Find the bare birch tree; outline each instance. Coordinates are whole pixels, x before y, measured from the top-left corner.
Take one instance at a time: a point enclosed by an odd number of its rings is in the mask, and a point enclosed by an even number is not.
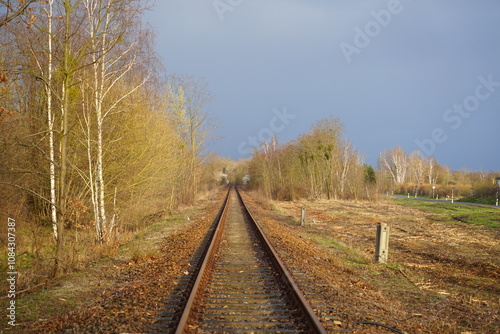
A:
[[[86,12],[91,53],[90,54],[91,71],[89,87],[92,91],[92,101],[87,106],[93,110],[96,128],[96,160],[94,164],[91,152],[92,148],[90,137],[87,143],[89,166],[89,182],[92,195],[97,237],[100,243],[104,241],[111,235],[114,228],[114,220],[108,221],[106,213],[106,183],[104,179],[104,163],[103,159],[104,151],[104,122],[111,114],[123,111],[120,107],[120,103],[145,83],[148,78],[148,74],[139,82],[128,86],[126,90],[117,92],[117,86],[127,79],[129,74],[140,63],[139,48],[141,39],[145,39],[143,35],[134,31],[134,22],[137,22],[136,15],[141,12],[141,8],[134,6],[136,1],[130,0],[113,1],[83,0]],[[87,128],[90,128],[90,118],[86,118]],[[126,36],[134,36],[133,40]],[[94,171],[95,163],[95,175],[91,175]],[[91,131],[86,132],[91,136]]]
[[[400,146],[386,151],[381,153],[379,159],[379,164],[382,169],[389,172],[395,184],[401,184],[407,181],[408,167],[408,156]]]
[[[185,128],[182,136],[188,148],[189,159],[188,166],[188,182],[184,191],[185,200],[189,202],[193,200],[194,196],[198,189],[199,182],[197,175],[198,162],[202,162],[206,143],[211,140],[214,140],[213,133],[217,126],[214,120],[210,118],[206,108],[214,99],[214,96],[208,91],[207,84],[203,78],[194,79],[188,76],[171,76],[172,87],[178,88],[182,87],[184,94]]]
[[[413,177],[413,181],[417,184],[420,184],[424,182],[424,175],[425,171],[424,166],[424,159],[421,154],[420,151],[415,151],[410,154],[408,159],[409,169]]]
[[[438,171],[439,167],[437,162],[434,157],[429,157],[426,162],[425,167],[426,174],[428,183],[431,184],[436,184],[438,181]]]

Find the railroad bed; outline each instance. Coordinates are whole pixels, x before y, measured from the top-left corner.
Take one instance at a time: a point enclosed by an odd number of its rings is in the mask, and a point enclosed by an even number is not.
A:
[[[172,296],[168,298],[158,322],[153,326],[163,331],[175,333],[327,333],[274,251],[246,208],[237,190],[234,188],[229,190],[224,205],[214,223],[209,236],[198,254],[194,254],[192,272],[182,280]]]

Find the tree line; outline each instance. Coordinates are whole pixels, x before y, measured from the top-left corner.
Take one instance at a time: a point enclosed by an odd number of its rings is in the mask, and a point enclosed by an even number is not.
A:
[[[383,191],[388,193],[407,194],[430,197],[435,197],[443,199],[451,196],[468,198],[471,199],[490,198],[490,204],[494,203],[493,198],[496,194],[497,188],[495,179],[500,175],[498,172],[488,171],[474,171],[466,169],[454,171],[447,166],[440,163],[432,156],[426,157],[419,151],[415,151],[410,153],[405,152],[400,146],[381,152],[379,159],[379,177]]]
[[[496,192],[495,179],[498,175],[493,172],[482,172],[465,170],[453,171],[448,167],[441,164],[433,157],[425,157],[418,151],[407,153],[399,146],[387,150],[381,153],[376,168],[364,163],[364,156],[356,150],[352,142],[343,138],[343,125],[338,118],[330,117],[315,123],[307,133],[284,145],[279,145],[276,137],[256,148],[246,168],[250,178],[249,186],[261,191],[265,196],[272,199],[291,200],[302,198],[353,199],[376,200],[380,194],[408,194],[432,197],[473,197],[482,198],[494,196]]]
[[[59,276],[65,269],[66,239],[75,238],[75,231],[87,230],[98,244],[111,243],[116,237],[116,230],[130,227],[151,212],[169,212],[179,205],[192,202],[203,182],[206,142],[210,140],[213,123],[204,109],[213,99],[204,80],[188,76],[166,75],[154,51],[154,33],[141,21],[149,2],[137,0],[47,0],[36,1],[0,2],[4,15],[0,25],[0,185],[0,204],[9,215],[21,216],[35,225],[49,227],[55,244],[53,274]]]
[[[343,132],[343,126],[338,118],[331,117],[320,121],[313,125],[308,133],[301,135],[298,139],[281,146],[278,143],[277,138],[273,137],[270,143],[264,142],[261,148],[255,151],[248,165],[252,186],[260,189],[268,198],[290,200],[301,198],[356,199],[370,198],[376,195],[376,179],[375,172],[371,166],[363,164],[362,155],[356,150],[351,142],[342,138]]]

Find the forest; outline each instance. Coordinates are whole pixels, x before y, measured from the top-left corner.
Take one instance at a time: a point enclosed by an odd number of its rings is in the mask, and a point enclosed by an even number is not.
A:
[[[55,277],[79,267],[95,250],[91,245],[104,249],[117,246],[129,234],[148,223],[148,217],[162,217],[179,206],[192,203],[197,193],[215,185],[215,179],[204,174],[213,173],[205,146],[212,138],[212,131],[216,124],[203,108],[214,99],[204,79],[166,73],[154,51],[154,33],[140,20],[149,3],[135,0],[102,1],[98,0],[49,0],[9,2],[2,0],[3,20],[0,25],[1,54],[0,59],[0,203],[3,221],[15,218],[24,235],[19,236],[17,248],[26,249],[28,268],[39,277],[50,276]]]

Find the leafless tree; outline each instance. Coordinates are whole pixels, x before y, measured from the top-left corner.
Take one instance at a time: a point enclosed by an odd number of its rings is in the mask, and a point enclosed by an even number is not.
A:
[[[408,157],[405,151],[399,146],[395,148],[385,151],[380,154],[379,163],[380,167],[390,173],[394,183],[397,184],[401,184],[407,181],[408,169]]]
[[[6,25],[13,20],[22,15],[26,13],[29,9],[30,5],[38,0],[25,0],[27,1],[20,0],[16,1],[12,0],[0,0],[0,7],[1,13],[0,24],[0,28]]]

